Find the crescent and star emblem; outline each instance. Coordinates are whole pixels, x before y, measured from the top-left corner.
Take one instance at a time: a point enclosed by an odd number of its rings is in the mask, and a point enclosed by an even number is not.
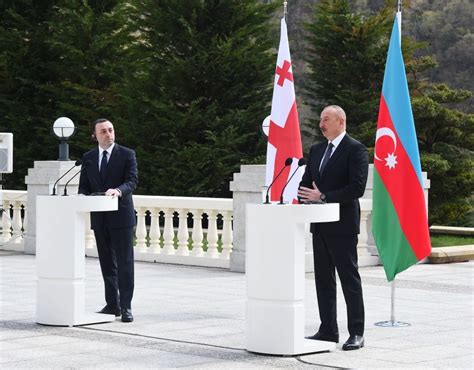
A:
[[[385,166],[388,166],[390,170],[391,169],[395,168],[396,164],[398,163],[397,160],[397,156],[395,156],[396,146],[397,148],[397,142],[396,137],[394,133],[391,129],[386,127],[382,127],[377,130],[375,143],[377,144],[377,141],[382,137],[387,136],[391,138],[393,142],[394,148],[392,153],[388,153],[387,157],[384,159],[385,161]],[[376,150],[377,145],[375,145],[374,156],[376,160],[382,161],[384,160],[378,157]]]

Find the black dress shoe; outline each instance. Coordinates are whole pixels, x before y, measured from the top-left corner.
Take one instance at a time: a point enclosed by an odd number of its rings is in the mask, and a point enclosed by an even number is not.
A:
[[[107,304],[101,308],[98,312],[98,313],[105,314],[112,314],[116,316],[116,317],[120,316],[121,312],[120,307],[116,305]]]
[[[318,331],[317,333],[312,336],[306,337],[306,339],[316,340],[320,340],[325,341],[338,343],[339,341],[339,336],[337,335],[331,335],[323,334]]]
[[[356,350],[361,348],[364,347],[364,339],[362,336],[356,335],[351,335],[347,341],[343,344],[342,349],[346,351],[349,350]]]
[[[121,312],[122,317],[121,318],[122,322],[133,322],[134,319],[132,313],[131,309],[122,309]]]

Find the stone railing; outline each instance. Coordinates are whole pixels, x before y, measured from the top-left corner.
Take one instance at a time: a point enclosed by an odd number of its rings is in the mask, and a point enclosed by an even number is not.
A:
[[[27,226],[27,219],[25,210],[27,206],[27,191],[4,190],[0,190],[2,193],[0,207],[3,210],[0,213],[1,220],[0,247],[4,247],[9,250],[20,251],[24,251],[23,236]]]
[[[135,260],[215,267],[229,268],[234,271],[245,271],[245,203],[261,201],[261,188],[258,184],[262,183],[264,166],[243,166],[242,174],[234,174],[234,181],[230,183],[235,199],[177,197],[134,195],[134,202],[137,215],[137,225],[135,233]],[[20,251],[24,250],[23,236],[27,233],[27,192],[3,190],[3,208],[7,210],[2,219],[2,232],[0,236],[0,248]],[[367,189],[361,201],[361,221],[358,248],[359,266],[377,265],[378,255],[371,232],[372,192],[372,166],[370,167]],[[98,256],[92,231],[86,227],[86,256]],[[311,271],[312,261],[311,238],[306,238],[307,271]],[[429,182],[425,178],[426,188],[429,188]]]
[[[137,215],[137,226],[135,232],[135,261],[157,262],[214,267],[229,268],[229,259],[233,249],[233,200],[220,198],[201,198],[134,195],[134,202]],[[23,236],[27,234],[27,191],[20,191],[2,190],[3,207],[6,211],[2,216],[2,227],[0,237],[0,248],[8,250],[20,251],[24,250]],[[370,219],[372,204],[370,199],[361,199],[361,230],[358,248],[360,266],[377,264],[378,259],[374,256],[375,246],[371,246],[371,236]],[[85,236],[87,256],[97,257],[94,234],[87,226]],[[86,224],[89,225],[89,217],[86,217]]]
[[[229,268],[229,257],[232,251],[233,241],[232,215],[233,199],[178,197],[134,195],[134,202],[137,215],[135,254],[135,261],[146,261]],[[17,191],[3,190],[3,208],[7,211],[2,216],[2,232],[0,236],[0,247],[9,250],[24,250],[22,236],[27,233],[26,217],[27,191]],[[98,256],[92,231],[87,228],[85,237],[86,243],[86,256]]]
[[[246,250],[245,211],[247,203],[258,203],[262,201],[262,186],[265,182],[265,165],[242,165],[240,173],[234,173],[234,177],[230,184],[230,189],[233,193],[233,199],[152,196],[134,195],[137,217],[135,256],[136,261],[144,261],[183,264],[228,268],[232,271],[244,272]],[[49,194],[52,183],[70,169],[75,163],[70,161],[35,161],[34,169],[29,169],[25,181],[29,191],[20,191],[0,190],[0,206],[6,209],[0,222],[0,249],[23,251],[28,254],[34,254],[36,246],[36,209],[34,200],[38,194]],[[359,266],[376,265],[379,261],[371,230],[373,167],[371,163],[365,192],[361,200],[361,221],[358,248]],[[306,271],[311,273],[313,264],[311,236],[308,232],[305,236],[305,257]],[[86,255],[97,256],[93,234],[87,227],[86,236]],[[430,185],[427,174],[423,172],[423,185],[426,202]],[[77,191],[78,180],[77,175],[70,184],[70,195]]]

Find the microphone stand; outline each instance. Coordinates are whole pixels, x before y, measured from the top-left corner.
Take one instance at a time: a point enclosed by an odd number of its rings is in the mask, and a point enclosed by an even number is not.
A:
[[[73,179],[79,174],[82,172],[82,168],[81,170],[75,173],[66,183],[64,187],[63,197],[64,196],[68,196],[67,191],[67,187],[68,185],[72,180]]]
[[[290,157],[286,159],[285,164],[284,166],[273,180],[270,184],[267,190],[264,204],[270,204],[269,197],[269,193],[270,189],[275,182],[280,176],[287,166],[291,165],[293,160],[294,159]]]
[[[67,191],[67,187],[68,185],[76,176],[84,171],[90,163],[92,161],[87,160],[82,164],[82,168],[73,175],[66,183],[64,187],[64,191],[63,196],[68,196]]]
[[[303,166],[306,162],[304,158],[301,158],[298,162],[298,167],[295,169],[290,177],[283,188],[280,197],[280,202],[277,204],[281,205],[284,204],[283,199],[283,195],[285,190],[287,186],[291,181],[293,177],[302,165]]]
[[[82,160],[77,160],[74,165],[73,167],[72,167],[61,176],[57,179],[53,186],[52,194],[50,195],[56,195],[56,186],[61,179],[63,178],[76,167],[82,164]]]

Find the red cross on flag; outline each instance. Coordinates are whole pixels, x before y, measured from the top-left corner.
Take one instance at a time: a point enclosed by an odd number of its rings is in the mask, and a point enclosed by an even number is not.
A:
[[[285,169],[272,186],[270,196],[270,201],[279,201],[282,190],[289,177],[298,166],[298,161],[302,156],[302,147],[298,115],[295,97],[294,83],[290,53],[285,19],[281,19],[281,36],[275,73],[275,78],[272,102],[268,139],[266,163],[266,185],[269,186],[273,180],[284,167],[287,158],[293,158],[292,165],[285,168]],[[284,202],[297,203],[297,188],[303,174],[303,169],[299,169],[285,189],[283,196]]]

